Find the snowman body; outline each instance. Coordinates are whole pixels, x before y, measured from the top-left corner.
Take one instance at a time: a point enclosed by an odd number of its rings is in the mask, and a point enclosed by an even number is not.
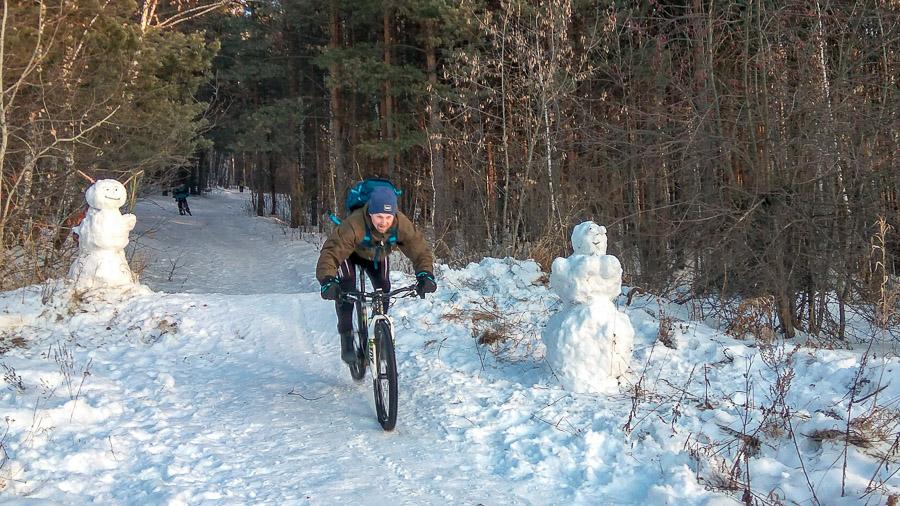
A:
[[[542,335],[546,348],[546,358],[565,387],[572,391],[585,392],[614,393],[618,387],[618,380],[628,369],[633,351],[634,331],[628,316],[618,310],[613,301],[621,293],[622,267],[617,257],[606,254],[607,241],[605,228],[592,222],[585,222],[575,227],[572,238],[574,252],[570,257],[554,259],[550,280],[551,287],[563,301],[560,311],[551,317]]]
[[[105,179],[96,181],[85,193],[85,199],[89,208],[83,221],[72,230],[79,236],[79,249],[78,254],[69,271],[68,278],[74,281],[77,287],[85,289],[99,288],[128,287],[136,284],[137,280],[126,259],[124,249],[129,241],[129,233],[136,225],[136,217],[131,214],[123,214],[118,210],[127,202],[127,193],[124,185],[115,180]]]

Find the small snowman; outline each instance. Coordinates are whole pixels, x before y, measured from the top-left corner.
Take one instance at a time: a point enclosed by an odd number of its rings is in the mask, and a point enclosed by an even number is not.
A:
[[[617,310],[613,302],[621,293],[622,267],[617,257],[606,254],[607,246],[606,228],[591,222],[584,222],[574,228],[572,238],[574,253],[567,258],[556,258],[552,264],[550,280],[551,287],[561,298],[563,305],[559,312],[551,317],[542,335],[546,348],[546,358],[566,389],[578,392],[615,393],[618,388],[618,380],[628,369],[633,351],[634,331],[628,316]]]
[[[118,210],[126,203],[127,193],[123,184],[111,178],[95,181],[85,192],[85,199],[89,207],[85,217],[79,225],[73,228],[79,239],[79,252],[69,271],[68,278],[74,281],[76,288],[83,289],[106,288],[117,288],[126,289],[137,285],[137,277],[131,270],[125,256],[124,249],[129,241],[129,233],[136,225],[136,217],[132,214],[123,214]]]

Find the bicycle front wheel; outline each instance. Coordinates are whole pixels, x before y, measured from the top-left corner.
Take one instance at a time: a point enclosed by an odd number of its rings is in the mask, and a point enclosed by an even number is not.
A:
[[[385,431],[390,431],[395,427],[397,415],[398,389],[398,379],[393,337],[390,327],[387,322],[379,321],[374,327],[375,363],[371,365],[375,368],[373,381],[376,411],[379,422]]]

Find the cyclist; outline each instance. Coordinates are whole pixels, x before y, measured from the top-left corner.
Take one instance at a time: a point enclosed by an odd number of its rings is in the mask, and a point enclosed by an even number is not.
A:
[[[342,292],[356,290],[356,266],[361,266],[371,281],[374,288],[390,292],[390,270],[389,255],[395,245],[412,263],[416,273],[418,295],[424,299],[425,294],[434,292],[437,287],[433,272],[433,255],[423,236],[406,216],[397,210],[397,195],[390,187],[377,187],[373,191],[367,203],[354,211],[333,231],[324,244],[316,265],[316,277],[321,286],[321,298],[335,301],[341,347],[341,357],[344,362],[354,363],[357,359],[353,346],[352,324],[353,303],[340,301]]]
[[[186,214],[192,216],[187,202],[187,198],[189,194],[188,186],[181,186],[173,191],[173,196],[177,203],[180,215],[184,215]]]

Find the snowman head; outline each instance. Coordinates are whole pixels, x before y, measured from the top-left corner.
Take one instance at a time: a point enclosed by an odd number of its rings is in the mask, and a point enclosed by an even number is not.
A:
[[[607,233],[606,228],[591,221],[587,221],[576,226],[573,231],[572,238],[572,243],[575,254],[600,256],[606,254],[607,250]]]
[[[127,192],[123,184],[118,181],[111,179],[103,179],[95,182],[85,193],[85,198],[89,206],[96,209],[105,210],[114,210],[118,209],[126,203],[127,196]]]

